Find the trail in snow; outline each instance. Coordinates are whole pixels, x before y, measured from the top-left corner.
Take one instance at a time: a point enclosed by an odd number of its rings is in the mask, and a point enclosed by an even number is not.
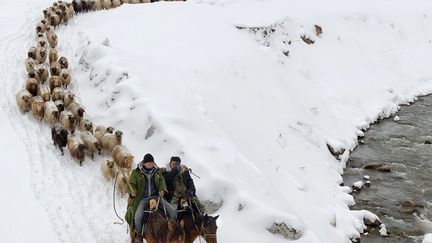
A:
[[[31,171],[31,185],[38,201],[47,212],[53,227],[58,235],[58,240],[62,242],[128,242],[127,225],[114,225],[113,222],[116,218],[112,208],[112,182],[105,181],[100,173],[100,162],[110,156],[106,154],[95,157],[95,162],[87,157],[81,168],[65,151],[65,156],[61,156],[60,151],[53,146],[49,125],[45,122],[40,123],[29,113],[22,115],[17,108],[15,97],[17,91],[24,87],[26,76],[24,65],[27,49],[35,44],[35,34],[34,30],[35,24],[41,17],[38,10],[36,15],[34,9],[41,10],[46,6],[39,5],[34,8],[26,8],[26,20],[16,33],[0,41],[0,50],[4,56],[0,61],[1,65],[6,72],[0,72],[0,77],[3,81],[1,89],[2,93],[0,100],[4,111],[13,127],[23,142],[28,154]],[[126,207],[126,199],[117,195],[116,207],[122,217]]]

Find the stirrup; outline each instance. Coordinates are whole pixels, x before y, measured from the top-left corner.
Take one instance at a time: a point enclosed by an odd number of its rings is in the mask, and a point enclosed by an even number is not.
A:
[[[149,207],[150,211],[152,211],[156,208],[157,204],[157,201],[154,199],[150,199],[149,202]]]

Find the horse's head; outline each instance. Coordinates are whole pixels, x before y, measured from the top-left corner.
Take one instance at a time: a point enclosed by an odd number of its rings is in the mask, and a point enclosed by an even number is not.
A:
[[[201,236],[205,239],[207,243],[217,243],[217,226],[216,221],[219,216],[210,216],[206,214],[205,214],[202,219],[202,221],[200,227],[200,232]]]
[[[178,223],[174,221],[167,221],[169,232],[167,236],[167,242],[170,243],[183,243],[185,240],[185,233],[183,228],[184,226],[184,221],[182,220]]]

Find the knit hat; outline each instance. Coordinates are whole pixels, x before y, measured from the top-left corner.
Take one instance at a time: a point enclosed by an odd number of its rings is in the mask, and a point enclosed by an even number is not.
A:
[[[144,157],[142,161],[144,163],[150,162],[154,162],[154,160],[153,156],[149,153],[147,153]]]
[[[181,163],[181,161],[180,157],[176,156],[172,156],[170,160],[170,162],[173,161],[178,162],[179,165]]]

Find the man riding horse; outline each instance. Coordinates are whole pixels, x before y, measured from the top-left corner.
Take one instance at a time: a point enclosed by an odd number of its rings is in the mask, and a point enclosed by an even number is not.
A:
[[[143,242],[143,237],[145,230],[145,211],[149,204],[150,199],[155,199],[159,202],[158,206],[161,211],[167,213],[169,218],[176,221],[177,211],[162,197],[167,190],[164,178],[159,170],[155,166],[153,156],[150,154],[146,154],[143,159],[138,165],[136,169],[132,171],[129,181],[131,188],[129,188],[130,203],[129,203],[125,218],[128,223],[131,227],[131,235],[134,229],[136,234],[134,242],[139,243]]]
[[[169,166],[171,170],[163,172],[167,186],[168,192],[166,195],[166,199],[176,208],[180,203],[182,199],[189,201],[197,212],[195,213],[204,214],[205,209],[202,203],[198,199],[196,195],[196,191],[195,186],[193,180],[190,175],[189,169],[185,165],[181,164],[181,160],[180,157],[174,156],[170,160]]]

